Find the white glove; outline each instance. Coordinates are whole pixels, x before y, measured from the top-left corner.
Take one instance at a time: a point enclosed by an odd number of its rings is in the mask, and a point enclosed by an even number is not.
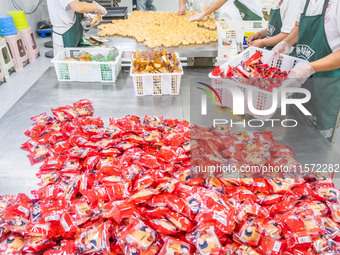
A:
[[[96,14],[100,16],[105,16],[107,14],[107,10],[102,6],[97,3],[98,2],[93,1],[93,3],[97,4],[98,7],[97,8],[94,12]]]
[[[189,20],[192,21],[197,21],[206,20],[207,18],[204,14],[203,12],[196,14],[190,17]]]
[[[297,65],[293,68],[288,76],[288,79],[291,79],[295,81],[296,85],[297,86],[299,87],[306,82],[307,78],[308,78],[315,73],[315,71],[311,65],[310,63],[306,63],[302,64],[299,64]]]
[[[284,54],[287,55],[291,53],[293,49],[293,46],[292,46],[286,42],[284,41],[282,41],[276,45],[272,50],[273,51],[276,53],[280,54]]]
[[[90,22],[91,22],[96,15],[92,13],[84,13],[84,20]]]

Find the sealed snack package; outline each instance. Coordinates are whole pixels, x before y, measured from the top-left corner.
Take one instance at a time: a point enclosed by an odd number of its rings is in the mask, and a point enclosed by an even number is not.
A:
[[[219,254],[219,251],[220,253],[222,247],[217,236],[213,227],[206,227],[204,228],[195,230],[186,236],[187,240],[194,244],[198,252],[203,255],[208,255]]]
[[[33,253],[37,253],[49,248],[53,247],[56,243],[53,241],[45,237],[35,236],[33,237],[27,238],[25,241],[25,245],[23,249],[23,252],[27,252],[28,253],[32,252]]]
[[[92,116],[94,112],[93,105],[92,107],[92,102],[86,99],[81,99],[73,104],[73,105],[79,116]]]
[[[163,246],[159,253],[161,255],[175,255],[179,254],[186,255],[192,254],[192,248],[190,244],[171,237],[167,237],[164,242]]]
[[[109,254],[109,241],[110,235],[109,236],[110,221],[104,222],[98,222],[86,228],[80,228],[75,241],[75,245],[79,254],[89,254],[94,253]]]
[[[244,221],[240,226],[239,231],[234,233],[236,239],[249,246],[257,246],[259,243],[263,230],[262,222],[259,222],[256,218],[252,217],[250,217]]]
[[[13,234],[10,235],[2,239],[0,240],[2,240],[0,244],[0,252],[3,254],[7,254],[11,255],[20,254],[25,244],[25,240],[22,236]]]
[[[138,250],[145,251],[153,244],[156,240],[157,233],[151,228],[144,224],[142,221],[135,217],[133,217],[130,221],[130,222],[126,229],[118,233],[119,237],[124,243],[125,244],[122,245],[127,244],[135,246]]]

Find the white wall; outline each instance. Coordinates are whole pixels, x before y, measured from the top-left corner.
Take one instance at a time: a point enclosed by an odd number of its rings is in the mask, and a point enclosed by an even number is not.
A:
[[[178,6],[179,1],[177,0],[154,0],[153,2],[156,7],[158,11],[177,11],[179,4]],[[129,12],[131,12],[132,8],[132,0],[121,0],[120,6],[128,6],[129,8]]]
[[[29,24],[35,31],[37,22],[43,19],[48,19],[48,13],[47,9],[46,0],[42,0],[44,1],[34,14],[26,15]],[[154,4],[158,11],[178,11],[178,0],[153,0]],[[22,9],[26,12],[31,12],[35,7],[40,0],[15,0]],[[12,4],[11,0],[0,0],[0,15],[7,14],[7,12],[11,10],[16,10]],[[121,0],[120,6],[128,6],[130,13],[132,10],[132,0]]]
[[[48,19],[48,13],[47,11],[46,0],[44,0],[40,6],[35,13],[28,15],[26,14],[27,19],[30,26],[35,30],[36,28],[37,22],[43,19]],[[39,1],[40,0],[16,0],[16,2],[25,12],[29,12],[33,11]],[[0,0],[0,15],[8,14],[6,13],[11,10],[16,10],[12,4],[11,0]]]

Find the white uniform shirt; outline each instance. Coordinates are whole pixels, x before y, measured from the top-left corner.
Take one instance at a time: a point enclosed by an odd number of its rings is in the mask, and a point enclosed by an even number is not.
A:
[[[53,30],[57,33],[62,34],[66,32],[75,23],[76,19],[75,11],[70,8],[69,5],[70,1],[71,2],[75,0],[47,0],[49,14],[51,22],[53,26]],[[62,37],[54,33],[53,36],[53,40],[55,44],[59,45],[63,45]]]
[[[333,52],[340,49],[340,0],[330,0],[326,11],[325,24],[325,31],[326,35],[329,45]],[[306,14],[308,16],[320,15],[322,12],[324,0],[311,0],[308,8]],[[302,14],[307,0],[302,0],[301,2],[299,13]],[[299,21],[300,16],[299,14],[297,21]]]
[[[216,11],[217,13],[217,19],[231,20],[235,21],[238,20],[242,21],[242,18],[237,8],[234,4],[234,0],[228,0],[220,9]],[[212,5],[217,1],[215,0],[189,0],[189,4],[192,8],[192,10],[198,11],[202,12],[203,11],[208,7]],[[256,14],[261,17],[263,17],[262,10],[262,9],[258,0],[239,0],[239,1]]]
[[[241,21],[243,20],[240,14],[238,9],[235,5],[233,0],[228,0],[218,11],[219,14],[217,18],[220,19],[236,21]],[[239,1],[253,12],[258,15],[258,16],[263,17],[262,10],[261,6],[258,0],[239,0]]]
[[[298,2],[302,0],[276,0],[274,4],[273,9],[280,9],[282,24],[281,32],[284,33],[290,33],[293,28],[295,27],[296,20],[300,15],[299,8],[296,7]]]

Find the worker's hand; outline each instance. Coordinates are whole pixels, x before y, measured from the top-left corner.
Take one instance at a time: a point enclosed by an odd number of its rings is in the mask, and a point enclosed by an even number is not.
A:
[[[302,63],[304,64],[299,64],[297,65],[293,68],[288,76],[288,79],[295,81],[296,85],[297,86],[299,87],[306,82],[307,78],[308,78],[315,73],[315,71],[311,65],[310,63]]]
[[[262,36],[260,32],[257,32],[255,33],[250,36],[249,35],[248,42],[248,43],[252,43],[250,42],[260,39],[262,39]]]
[[[274,53],[280,54],[284,54],[287,55],[291,53],[293,49],[293,46],[292,46],[286,42],[284,41],[282,41],[276,45],[272,50]]]
[[[197,14],[196,14],[190,17],[189,20],[192,21],[200,21],[205,20],[207,19],[206,15],[202,12]]]
[[[107,10],[105,8],[94,1],[93,3],[96,3],[98,7],[94,12],[96,14],[100,16],[105,16],[107,14]]]
[[[91,22],[96,15],[92,13],[84,13],[84,20],[90,22]]]
[[[255,40],[247,44],[250,45],[248,46],[262,48],[266,47],[264,40],[265,39],[257,39],[259,40]]]
[[[185,8],[180,8],[178,12],[178,15],[185,15],[186,13],[186,12]]]

